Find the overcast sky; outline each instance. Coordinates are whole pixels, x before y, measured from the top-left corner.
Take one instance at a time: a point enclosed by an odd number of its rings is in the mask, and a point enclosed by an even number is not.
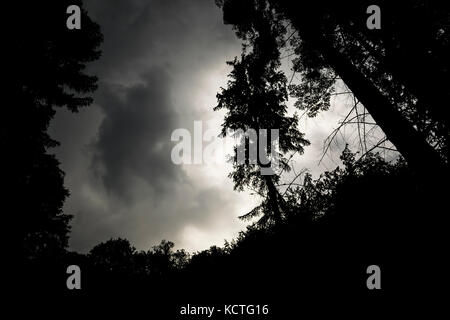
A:
[[[223,114],[212,110],[216,103],[215,97],[221,86],[225,87],[230,68],[224,62],[240,55],[241,45],[231,28],[223,24],[221,11],[215,5],[213,0],[90,0],[85,2],[90,16],[100,24],[104,37],[102,57],[89,66],[89,72],[99,76],[99,88],[94,97],[95,103],[76,114],[59,110],[49,132],[62,144],[55,151],[66,174],[65,183],[71,194],[65,205],[64,212],[74,215],[70,243],[71,249],[87,253],[95,244],[116,237],[128,238],[136,248],[145,250],[165,239],[175,242],[176,246],[191,251],[205,249],[212,245],[222,245],[224,239],[231,240],[246,225],[236,218],[247,212],[258,203],[258,198],[245,193],[235,192],[227,175],[232,170],[229,164],[175,165],[171,160],[171,151],[174,145],[170,138],[174,129],[181,128],[192,130],[194,121],[203,121],[204,129],[212,128],[219,133]],[[295,165],[315,173],[334,166],[332,160],[327,160],[322,166],[318,166],[323,140],[345,111],[338,109],[301,124],[312,144]]]

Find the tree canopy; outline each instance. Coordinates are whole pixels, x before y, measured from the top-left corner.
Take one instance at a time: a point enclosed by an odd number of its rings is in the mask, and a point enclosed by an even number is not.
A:
[[[303,147],[310,144],[298,128],[298,119],[296,115],[288,117],[286,102],[288,97],[286,76],[279,70],[280,64],[280,48],[286,29],[282,23],[277,23],[277,18],[268,7],[263,7],[246,16],[245,25],[239,26],[237,34],[244,42],[241,58],[227,63],[233,67],[227,87],[217,94],[218,104],[214,110],[227,109],[222,128],[222,136],[226,136],[229,130],[246,132],[254,129],[258,135],[251,137],[241,134],[239,144],[235,149],[235,154],[233,166],[234,170],[230,175],[235,185],[235,189],[240,190],[248,187],[264,197],[262,203],[247,214],[241,217],[245,219],[251,219],[262,214],[262,218],[258,221],[263,225],[281,222],[286,212],[283,199],[275,186],[280,181],[280,174],[284,171],[290,171],[290,166],[286,157],[290,152],[303,153]],[[267,145],[266,152],[270,151],[273,137],[268,132],[272,129],[279,129],[279,151],[277,155],[280,169],[271,175],[262,175],[260,154],[258,150],[258,162],[254,163],[249,161],[249,149],[253,147],[259,150],[263,139]],[[237,161],[239,150],[246,150],[246,160],[243,164]],[[267,134],[259,134],[261,129],[267,130]]]
[[[52,139],[47,132],[48,126],[58,107],[65,107],[75,113],[82,107],[88,106],[92,101],[91,93],[96,89],[97,77],[85,73],[87,63],[100,57],[99,47],[102,41],[102,36],[99,26],[90,19],[86,11],[82,9],[82,28],[78,30],[69,30],[66,26],[66,10],[69,5],[75,4],[83,8],[81,1],[44,1],[27,3],[27,9],[23,10],[23,4],[15,4],[8,7],[10,15],[16,17],[10,26],[14,34],[8,56],[8,63],[13,71],[8,79],[6,92],[8,104],[5,108],[1,133],[2,150],[6,153],[2,157],[2,166],[5,178],[3,183],[7,192],[5,200],[15,237],[14,242],[27,259],[42,256],[54,257],[67,247],[70,215],[62,212],[63,203],[69,193],[64,186],[64,175],[59,166],[59,162],[49,151],[59,143]]]

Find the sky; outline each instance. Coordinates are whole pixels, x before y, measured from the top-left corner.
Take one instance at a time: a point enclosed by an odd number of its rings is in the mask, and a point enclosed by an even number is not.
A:
[[[206,249],[213,245],[223,245],[225,239],[229,241],[245,228],[246,223],[241,222],[237,217],[246,213],[259,203],[259,199],[248,192],[234,192],[232,182],[227,176],[232,167],[228,163],[177,165],[171,161],[171,151],[175,144],[171,139],[172,132],[182,127],[193,133],[194,121],[202,121],[204,131],[210,129],[218,135],[224,112],[213,112],[216,102],[216,93],[225,86],[230,68],[225,62],[240,55],[241,44],[231,27],[223,24],[221,10],[210,0],[86,0],[85,4],[91,18],[99,24],[104,35],[101,59],[90,64],[87,71],[99,77],[99,87],[94,96],[94,103],[76,114],[62,109],[58,111],[50,129],[51,136],[62,144],[54,150],[65,174],[65,185],[71,191],[63,212],[73,215],[70,249],[85,253],[98,243],[119,237],[126,238],[139,250],[147,250],[164,239],[173,241],[177,248],[184,248],[191,252]],[[346,101],[336,101],[332,110],[313,119],[302,119],[300,128],[311,142],[304,155],[296,158],[296,168],[307,168],[316,176],[323,170],[335,168],[337,157],[328,157],[319,165],[323,141],[346,112]],[[336,153],[342,152],[343,144],[337,143]],[[283,66],[289,73],[289,62]]]

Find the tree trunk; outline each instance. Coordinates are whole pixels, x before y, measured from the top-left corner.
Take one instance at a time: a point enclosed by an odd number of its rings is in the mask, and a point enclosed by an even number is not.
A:
[[[331,44],[328,39],[321,34],[320,27],[311,23],[314,19],[304,19],[295,8],[295,4],[286,1],[282,7],[285,11],[286,15],[301,35],[303,41],[317,50],[321,53],[328,64],[341,78],[367,110],[389,139],[410,165],[419,175],[427,181],[429,175],[443,174],[446,168],[437,151],[428,144],[426,140],[388,99],[344,57],[342,53]]]
[[[375,121],[381,128],[384,132],[389,140],[394,144],[399,152],[403,155],[410,165],[419,170],[441,167],[442,161],[436,151],[427,143],[425,139],[400,112],[395,106],[393,106],[385,96],[359,72],[336,49],[326,45],[323,39],[322,43],[323,49],[323,53],[329,63],[353,93],[369,112]]]
[[[410,66],[405,65],[405,61],[400,61],[400,56],[394,52],[387,53],[384,57],[380,52],[375,50],[365,37],[353,27],[348,29],[357,39],[370,54],[374,58],[381,62],[386,69],[394,78],[402,83],[418,100],[417,108],[428,111],[433,120],[441,123],[445,125],[447,129],[450,128],[450,121],[447,108],[443,107],[444,101],[447,101],[447,91],[448,85],[447,81],[442,81],[443,77],[436,71],[440,68],[435,65],[431,67],[425,56],[420,56],[416,55],[414,59],[408,58],[407,63],[412,60],[419,61],[427,61],[425,65],[419,64],[415,65],[413,70]],[[417,78],[418,74],[422,78]],[[436,94],[438,92],[441,94]]]
[[[266,184],[268,188],[268,196],[270,205],[274,215],[274,221],[276,225],[279,225],[282,221],[280,207],[279,200],[280,202],[279,193],[275,186],[271,177],[269,176],[265,176]]]

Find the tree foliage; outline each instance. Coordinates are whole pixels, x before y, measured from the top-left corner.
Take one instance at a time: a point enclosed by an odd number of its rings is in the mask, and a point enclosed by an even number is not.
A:
[[[15,237],[14,242],[26,258],[45,256],[54,257],[67,247],[70,215],[62,213],[63,202],[69,193],[63,184],[64,176],[54,155],[49,150],[59,144],[48,135],[47,129],[58,107],[65,107],[74,113],[92,102],[91,94],[96,88],[97,77],[86,74],[85,69],[88,62],[98,59],[100,55],[99,46],[102,41],[102,35],[98,25],[91,20],[84,9],[81,18],[83,27],[79,30],[69,30],[66,26],[66,10],[69,5],[75,4],[83,8],[82,3],[78,1],[36,1],[28,3],[25,11],[22,4],[12,5],[8,14],[16,18],[11,24],[12,41],[8,57],[8,62],[14,70],[8,80],[6,93],[9,105],[4,108],[4,119],[1,129],[1,144],[5,154],[2,158],[2,167],[5,173],[3,183],[8,191],[5,200]]]
[[[369,30],[366,26],[366,10],[371,2],[346,0],[345,5],[331,1],[309,2],[246,0],[242,1],[226,0],[219,3],[223,7],[224,21],[232,24],[241,34],[248,30],[251,20],[245,12],[251,12],[253,17],[270,6],[272,14],[268,23],[282,24],[294,32],[288,37],[292,49],[293,71],[299,78],[299,82],[289,85],[290,94],[297,99],[295,105],[312,117],[329,108],[336,80],[343,81],[359,102],[361,102],[397,149],[415,170],[424,185],[431,182],[422,172],[436,167],[436,171],[448,172],[448,141],[449,133],[447,109],[442,107],[448,99],[444,86],[448,88],[448,55],[449,51],[448,28],[449,24],[448,5],[440,2],[414,1],[382,2],[378,4],[382,9],[382,30]],[[260,32],[259,26],[255,24],[256,32]]]
[[[268,139],[268,145],[272,141],[270,135],[258,135],[256,139],[243,135],[238,136],[239,140],[238,144],[235,148],[235,160],[233,166],[234,171],[230,175],[237,190],[242,190],[248,187],[263,196],[263,203],[241,218],[251,219],[262,214],[259,224],[264,225],[281,221],[285,212],[284,201],[275,186],[279,181],[281,172],[291,170],[286,155],[292,152],[303,153],[303,147],[309,144],[302,133],[298,130],[298,119],[296,115],[288,117],[286,103],[288,97],[287,90],[287,80],[284,74],[278,70],[280,66],[280,51],[286,30],[283,24],[278,22],[277,17],[270,6],[262,1],[255,4],[258,8],[253,10],[251,15],[246,15],[244,24],[236,26],[236,31],[239,37],[244,40],[243,52],[240,58],[227,63],[233,67],[227,87],[217,94],[218,104],[213,110],[227,109],[222,128],[222,136],[226,136],[229,130],[245,132],[249,130],[254,130],[258,133],[260,129],[279,129],[279,152],[277,156],[279,160],[281,170],[270,176],[263,176],[260,171],[262,166],[260,162],[254,163],[248,161],[248,149],[253,147],[259,150],[261,139]],[[236,161],[238,150],[246,149],[246,163],[240,163]],[[232,16],[226,17],[232,20],[236,18]]]

